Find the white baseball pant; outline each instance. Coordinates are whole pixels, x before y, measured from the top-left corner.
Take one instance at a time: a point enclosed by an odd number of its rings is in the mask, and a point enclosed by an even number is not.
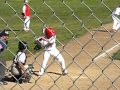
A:
[[[25,30],[29,29],[30,23],[30,17],[26,16],[28,17],[25,17],[24,24],[24,28]]]
[[[120,27],[120,20],[117,16],[113,15],[112,14],[113,22],[113,28],[114,30],[118,30]]]
[[[46,65],[50,56],[51,55],[56,57],[60,63],[60,64],[62,68],[62,70],[65,70],[65,63],[64,59],[60,53],[57,49],[58,48],[55,48],[49,51],[45,51],[44,54],[44,58],[41,68],[41,73],[44,73]]]

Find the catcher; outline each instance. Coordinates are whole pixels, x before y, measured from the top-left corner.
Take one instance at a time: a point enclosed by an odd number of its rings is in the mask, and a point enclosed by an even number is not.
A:
[[[13,63],[11,68],[11,72],[14,77],[14,81],[18,80],[19,82],[20,83],[25,82],[29,82],[30,78],[31,78],[29,74],[29,71],[27,71],[28,67],[28,65],[25,65],[26,63],[27,56],[25,52],[26,52],[27,47],[27,43],[24,41],[21,42],[21,40],[18,45],[18,50],[16,55],[13,61]]]
[[[0,32],[0,54],[4,51],[7,47],[8,42],[7,39],[9,35],[9,33],[8,32],[4,30],[5,31]],[[0,83],[2,85],[6,85],[8,83],[4,81],[4,79],[6,68],[6,64],[5,59],[4,61],[0,55]]]
[[[60,63],[62,69],[62,73],[63,75],[67,75],[68,73],[65,67],[65,63],[64,59],[61,54],[57,49],[56,46],[56,41],[55,43],[56,39],[56,33],[54,29],[52,28],[44,28],[43,30],[44,36],[41,37],[35,40],[36,44],[41,45],[43,47],[44,45],[45,49],[44,54],[44,58],[43,62],[41,66],[41,68],[39,72],[39,76],[43,75],[45,72],[46,65],[48,61],[48,60],[51,55],[58,59],[58,60]]]

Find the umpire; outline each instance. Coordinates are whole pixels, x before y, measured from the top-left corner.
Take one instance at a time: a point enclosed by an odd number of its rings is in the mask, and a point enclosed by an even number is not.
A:
[[[4,30],[5,31],[1,31],[0,34],[0,85],[6,85],[8,83],[4,81],[5,72],[6,68],[6,64],[5,60],[2,59],[1,55],[3,51],[7,48],[7,43],[8,43],[7,39],[9,35],[9,33],[8,32]]]

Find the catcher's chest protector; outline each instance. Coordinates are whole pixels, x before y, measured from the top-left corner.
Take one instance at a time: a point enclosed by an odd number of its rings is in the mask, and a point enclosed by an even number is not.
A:
[[[0,78],[3,78],[5,74],[6,66],[6,61],[1,59],[0,57]]]

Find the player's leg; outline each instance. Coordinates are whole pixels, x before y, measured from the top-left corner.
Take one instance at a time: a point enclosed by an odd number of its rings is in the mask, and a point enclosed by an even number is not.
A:
[[[4,79],[6,68],[6,62],[0,58],[0,84],[6,85],[8,83],[4,81]]]
[[[111,31],[112,32],[117,32],[117,31],[120,27],[120,21],[115,15],[113,18],[113,27]]]
[[[117,31],[120,27],[120,20],[118,18],[116,26],[115,30],[116,29]]]
[[[26,32],[26,24],[27,18],[25,16],[24,21],[24,29]]]
[[[118,23],[116,16],[111,17],[113,18],[113,26],[111,32],[116,32],[116,27]]]
[[[18,65],[13,63],[12,67],[11,68],[11,73],[13,77],[12,76],[12,81],[16,82],[18,80],[19,83],[22,83],[22,78],[21,77],[23,74],[21,69]],[[21,79],[20,80],[20,78],[21,78]],[[17,79],[17,80],[16,81],[16,79]]]
[[[29,30],[30,21],[30,17],[26,17],[24,23],[24,30],[27,31]]]
[[[30,22],[30,17],[27,17],[26,24],[26,29],[29,30]]]
[[[45,51],[44,54],[44,59],[42,63],[41,68],[39,74],[40,76],[44,74],[46,65],[50,56],[50,53],[47,51]]]
[[[115,18],[113,24],[113,29],[116,29],[117,24],[117,20]]]
[[[58,50],[56,48],[52,51],[52,55],[56,57],[60,63],[62,70],[62,74],[64,75],[68,74],[68,73],[65,66],[65,60],[64,59]]]

